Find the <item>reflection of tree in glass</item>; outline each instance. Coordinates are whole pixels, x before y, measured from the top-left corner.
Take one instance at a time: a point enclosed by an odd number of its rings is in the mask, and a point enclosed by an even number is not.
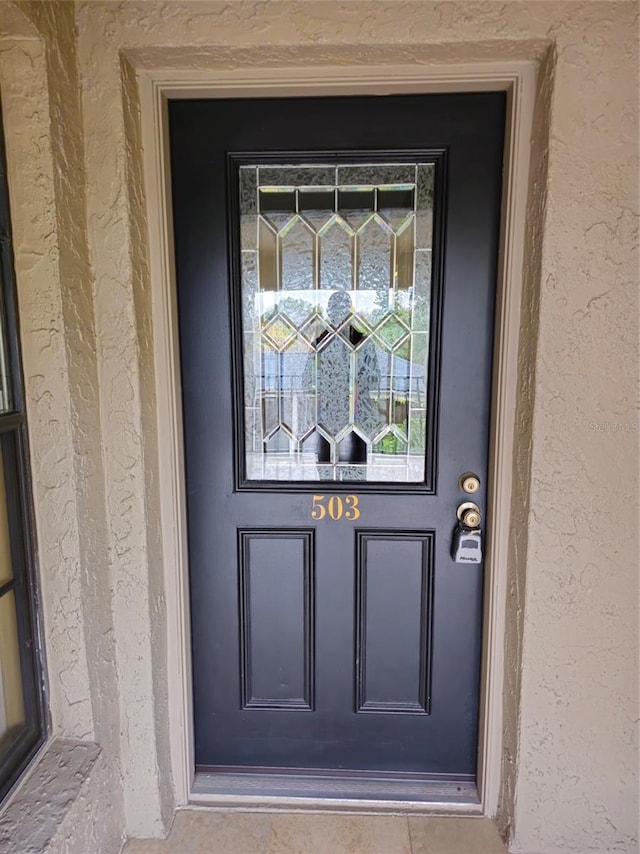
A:
[[[260,321],[263,327],[278,314],[281,313],[285,314],[293,321],[296,326],[301,326],[313,310],[313,303],[306,300],[292,297],[285,297],[279,300],[277,304],[265,310],[260,317]]]
[[[377,324],[389,310],[389,288],[379,288],[376,290],[375,303],[375,307],[372,313],[371,318],[373,325]]]
[[[415,295],[413,309],[396,305],[392,311],[387,310],[388,296],[382,298],[381,294],[388,294],[388,291],[377,291],[376,296],[376,306],[371,311],[364,310],[360,312],[364,319],[374,328],[390,315],[404,322],[407,328],[416,331],[427,332],[429,328],[430,306],[429,297],[424,295]],[[413,352],[409,341],[397,348],[395,353],[419,366],[425,366],[427,361],[427,341],[426,337],[418,336],[413,344]],[[391,348],[395,340],[394,325],[387,322],[377,333]]]
[[[299,328],[309,316],[313,310],[314,306],[312,302],[303,299],[292,297],[284,297],[279,300],[278,307],[279,311],[286,314],[295,324]]]

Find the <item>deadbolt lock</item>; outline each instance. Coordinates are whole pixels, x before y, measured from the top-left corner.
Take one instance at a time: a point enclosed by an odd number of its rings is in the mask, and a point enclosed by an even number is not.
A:
[[[466,527],[471,528],[479,528],[481,521],[481,515],[480,508],[474,502],[463,502],[457,509],[457,517],[460,523]]]
[[[474,494],[480,489],[480,479],[474,474],[469,472],[462,475],[459,480],[459,485],[461,490],[468,494]]]

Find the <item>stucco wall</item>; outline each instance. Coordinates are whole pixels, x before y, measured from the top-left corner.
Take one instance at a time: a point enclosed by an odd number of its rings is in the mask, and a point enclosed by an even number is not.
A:
[[[132,835],[158,835],[171,807],[166,701],[165,607],[158,547],[158,506],[151,320],[139,159],[132,64],[201,66],[232,61],[231,50],[246,48],[247,62],[259,52],[272,62],[379,62],[382,55],[444,60],[538,56],[544,64],[540,97],[550,125],[537,137],[537,170],[540,234],[530,235],[515,476],[526,518],[516,520],[510,581],[507,728],[502,819],[511,834],[514,852],[629,852],[637,850],[637,601],[637,414],[634,410],[638,315],[637,216],[637,11],[634,2],[328,2],[80,3],[77,10],[77,77],[69,19],[71,4],[22,4],[46,40],[53,140],[50,163],[38,184],[48,188],[47,207],[59,245],[37,262],[56,265],[54,279],[67,283],[44,311],[39,292],[21,299],[43,574],[52,595],[47,610],[54,720],[66,734],[96,734],[122,774],[127,830]],[[42,204],[16,171],[11,198]],[[49,553],[56,543],[72,550],[62,561]],[[59,84],[72,96],[70,107],[55,96]],[[53,379],[48,353],[60,361]],[[68,697],[67,678],[79,696]]]
[[[104,545],[106,521],[97,405],[96,349],[93,321],[91,274],[88,264],[84,194],[85,180],[75,41],[74,7],[70,4],[26,3],[0,5],[0,83],[5,134],[27,410],[29,424],[41,596],[48,669],[47,676],[52,735],[98,741],[106,747],[83,795],[93,804],[91,815],[79,812],[72,824],[79,833],[99,833],[103,852],[119,851],[123,834],[123,802],[117,749],[119,720],[113,706],[118,694],[113,652],[110,573]],[[47,792],[53,778],[65,793],[64,782],[44,769],[43,791]],[[43,828],[22,820],[21,830],[37,839]],[[28,802],[23,816],[36,818]],[[59,815],[53,806],[50,815]]]
[[[68,735],[91,736],[93,731],[85,638],[78,615],[81,610],[81,564],[75,483],[70,471],[73,458],[73,430],[60,275],[59,208],[56,203],[54,154],[50,131],[47,57],[44,46],[32,33],[32,39],[16,41],[3,38],[1,58],[3,116],[6,128],[7,158],[25,378],[34,477],[35,503],[38,530],[45,530],[52,535],[38,544],[44,596],[47,601],[46,626],[49,650],[58,667],[50,677],[51,705],[56,722]],[[21,185],[17,187],[14,176],[20,176]]]

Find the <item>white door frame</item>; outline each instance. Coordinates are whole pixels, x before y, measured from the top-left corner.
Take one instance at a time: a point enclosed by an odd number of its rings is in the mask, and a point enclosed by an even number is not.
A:
[[[137,67],[143,150],[143,172],[149,233],[149,258],[152,293],[163,558],[167,609],[167,643],[171,765],[177,806],[197,802],[229,807],[231,799],[193,794],[194,760],[186,524],[178,336],[173,250],[166,107],[168,98],[383,94],[488,91],[507,91],[508,99],[500,254],[496,313],[489,478],[488,517],[479,743],[478,790],[482,806],[472,810],[490,816],[496,815],[500,785],[503,726],[504,641],[506,618],[507,564],[510,527],[516,394],[526,208],[529,184],[530,146],[537,75],[536,61],[523,60],[441,65],[262,66],[245,64],[235,68],[195,70]],[[348,802],[350,809],[398,808],[469,813],[471,808],[439,804],[386,804],[370,802]],[[272,800],[269,806],[294,808],[298,799]],[[233,797],[233,804],[257,804],[256,800]],[[339,808],[334,801],[323,806]]]

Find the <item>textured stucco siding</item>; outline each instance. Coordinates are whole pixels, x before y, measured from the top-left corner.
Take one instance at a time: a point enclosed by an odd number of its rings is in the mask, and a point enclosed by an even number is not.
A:
[[[75,479],[72,474],[73,450],[72,412],[60,277],[60,251],[53,156],[47,88],[46,52],[39,40],[1,40],[0,45],[0,66],[13,234],[32,463],[37,530],[44,534],[38,541],[48,652],[57,665],[49,676],[51,706],[57,729],[70,736],[92,736],[93,728],[81,595],[82,561],[80,551]]]
[[[557,59],[551,105],[547,205],[542,247],[539,328],[532,435],[530,510],[521,674],[520,737],[513,850],[555,852],[638,851],[638,530],[638,412],[634,389],[638,367],[638,254],[637,7],[603,3],[585,7],[570,3],[555,7],[564,20],[548,27],[556,43]]]
[[[113,785],[110,764],[95,743],[68,739],[54,739],[49,744],[23,783],[17,797],[13,798],[0,817],[0,853],[5,854],[117,854],[122,847],[124,830],[121,818],[112,810],[104,807]]]
[[[87,254],[84,162],[73,4],[7,3],[0,6],[0,77],[8,170],[35,510],[41,597],[48,669],[47,676],[52,736],[98,741],[105,748],[81,789],[81,801],[69,810],[76,815],[64,832],[100,841],[85,850],[111,854],[120,850],[124,828],[122,787],[119,770],[119,724],[111,606],[112,582],[105,535],[107,526],[97,392],[97,355],[93,316],[92,277]],[[44,813],[32,806],[23,814],[34,823],[28,831],[37,840]],[[65,781],[53,774],[48,777],[44,796],[55,801]],[[64,809],[51,812],[51,820],[63,819],[68,803],[57,800]],[[58,850],[81,851],[65,841]],[[46,772],[38,765],[33,774]]]
[[[268,64],[416,63],[535,58],[540,67],[534,132],[520,356],[506,651],[505,736],[500,820],[512,839],[512,851],[575,854],[638,851],[638,576],[637,483],[638,189],[638,12],[634,2],[360,2],[92,2],[7,4],[0,32],[18,35],[17,10],[39,36],[18,49],[15,42],[0,42],[4,122],[24,134],[23,143],[8,146],[24,351],[54,729],[66,735],[97,739],[115,796],[114,814],[125,814],[127,832],[133,836],[161,835],[172,807],[166,691],[166,614],[160,546],[153,338],[135,67],[222,68]],[[15,63],[36,68],[21,82]],[[21,85],[35,113],[20,105]]]

